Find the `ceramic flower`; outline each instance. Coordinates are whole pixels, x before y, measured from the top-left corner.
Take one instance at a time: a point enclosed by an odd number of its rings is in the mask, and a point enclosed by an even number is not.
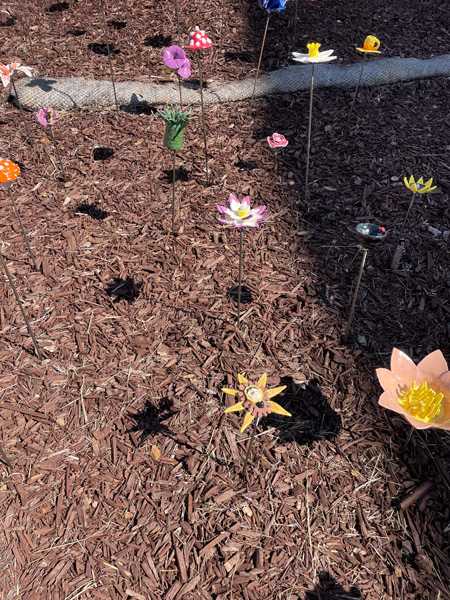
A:
[[[230,194],[227,206],[215,205],[220,215],[217,219],[220,222],[227,225],[233,225],[238,228],[245,227],[254,227],[258,228],[260,222],[268,218],[269,215],[263,214],[265,210],[266,206],[261,206],[251,209],[249,196],[246,196],[241,202],[232,194]]]
[[[268,415],[272,413],[288,416],[293,416],[282,407],[271,399],[281,393],[287,386],[282,386],[272,389],[266,389],[267,375],[263,374],[256,384],[248,380],[242,375],[238,375],[238,379],[239,383],[238,390],[225,388],[221,389],[224,393],[237,396],[238,402],[224,410],[225,413],[247,410],[241,429],[241,434],[250,425],[255,417],[260,418]]]
[[[330,50],[319,52],[319,49],[321,45],[320,43],[311,43],[307,44],[308,54],[295,52],[292,53],[293,59],[295,61],[303,63],[319,63],[328,62],[336,59],[337,57],[331,55],[335,50]]]
[[[258,3],[260,7],[269,12],[278,12],[286,8],[286,4],[287,0],[258,0]]]
[[[178,75],[184,79],[190,77],[191,73],[190,66],[190,62],[187,58],[185,53],[183,49],[178,46],[174,45],[167,48],[164,53],[163,58],[165,64],[169,71],[177,71]]]
[[[24,73],[28,77],[32,77],[34,73],[34,69],[29,67],[23,66],[18,62],[14,62],[8,65],[0,63],[0,77],[5,88],[10,84],[11,77],[14,73],[19,71]]]
[[[197,50],[207,48],[213,45],[213,42],[210,40],[205,31],[199,29],[198,25],[189,35],[186,47],[190,49],[195,49]]]
[[[405,176],[404,181],[405,186],[413,192],[415,193],[424,194],[436,189],[437,185],[432,187],[433,179],[429,179],[425,184],[422,177],[416,182],[412,175],[409,180]]]
[[[379,404],[402,415],[411,425],[418,429],[435,428],[450,430],[450,372],[446,361],[441,351],[437,350],[428,355],[417,365],[405,354],[398,349],[394,349],[391,358],[391,370],[382,368],[375,370],[384,391],[379,400]]]
[[[37,119],[42,126],[53,125],[59,117],[59,115],[54,109],[46,107],[48,108],[43,108],[38,111],[37,115]]]
[[[364,53],[381,53],[378,49],[380,45],[380,41],[374,36],[370,35],[365,38],[363,45],[363,48],[356,48],[357,51]]]
[[[19,166],[11,161],[1,158],[0,159],[0,183],[3,187],[7,189],[12,186],[15,181],[20,174],[20,170]]]
[[[268,136],[267,139],[268,143],[271,148],[284,147],[288,145],[288,140],[282,135],[277,133],[273,133],[272,136]]]

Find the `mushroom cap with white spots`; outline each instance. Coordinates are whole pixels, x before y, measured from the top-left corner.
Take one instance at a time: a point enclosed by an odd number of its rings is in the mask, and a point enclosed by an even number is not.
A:
[[[198,26],[189,34],[187,43],[185,47],[188,49],[193,49],[198,50],[202,49],[207,48],[213,45],[213,43],[207,35],[204,30],[200,30]]]
[[[0,183],[7,183],[16,180],[20,173],[20,169],[19,166],[11,161],[1,158],[0,159]]]

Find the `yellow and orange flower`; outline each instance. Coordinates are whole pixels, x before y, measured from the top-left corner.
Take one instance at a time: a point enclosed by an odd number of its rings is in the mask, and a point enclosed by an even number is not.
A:
[[[450,372],[446,361],[441,351],[437,350],[428,355],[417,365],[405,354],[398,349],[394,349],[391,358],[391,370],[380,368],[376,372],[384,391],[379,400],[379,404],[402,415],[412,426],[418,429],[435,428],[450,430]]]
[[[363,48],[358,47],[356,50],[363,53],[381,53],[378,49],[380,45],[380,43],[379,39],[374,36],[370,35],[365,38],[363,45]]]
[[[250,381],[242,375],[238,375],[239,386],[237,390],[233,389],[223,388],[222,391],[227,394],[238,397],[238,402],[232,406],[225,409],[225,413],[247,410],[241,429],[241,434],[251,424],[255,417],[259,419],[272,413],[288,416],[293,416],[282,407],[271,399],[282,392],[287,386],[282,386],[272,389],[266,389],[267,375],[263,374],[256,384]]]
[[[436,189],[437,186],[432,186],[433,181],[432,177],[424,183],[422,176],[416,183],[414,176],[411,175],[409,181],[408,181],[407,177],[404,177],[404,183],[406,187],[414,193],[424,194]]]

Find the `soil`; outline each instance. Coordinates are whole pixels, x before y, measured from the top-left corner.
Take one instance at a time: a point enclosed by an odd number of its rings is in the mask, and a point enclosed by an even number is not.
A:
[[[354,92],[320,89],[314,93],[309,198],[304,197],[309,92],[206,109],[210,186],[206,185],[200,108],[185,132],[185,148],[177,153],[176,234],[171,235],[172,155],[163,145],[164,123],[151,114],[94,110],[64,113],[53,128],[69,181],[63,182],[51,136],[30,113],[25,116],[33,138],[28,144],[19,110],[6,104],[0,115],[1,153],[23,169],[13,191],[40,270],[35,273],[7,192],[0,196],[0,238],[4,255],[45,360],[39,362],[6,276],[0,279],[0,443],[9,464],[1,462],[0,592],[2,598],[221,600],[448,600],[450,575],[450,437],[444,430],[415,431],[399,416],[380,408],[375,368],[388,365],[393,346],[403,350],[417,361],[438,347],[450,359],[449,178],[449,112],[448,78],[360,89],[345,141],[342,136]],[[336,50],[344,62],[361,60],[353,49],[370,33],[381,39],[384,56],[430,56],[443,53],[449,15],[441,2],[354,2],[345,7],[336,0],[300,1],[296,40],[293,36],[294,4],[271,18],[263,64],[265,72],[289,63],[289,52],[313,40]],[[44,75],[108,77],[108,57],[89,49],[105,43],[99,3],[70,1],[53,6],[26,0],[36,61],[31,62],[19,2],[7,2],[1,15],[2,62],[17,57]],[[217,44],[203,55],[205,78],[229,81],[254,73],[266,18],[255,2],[226,2],[223,46],[219,46],[221,2],[194,5],[180,0],[182,36],[198,23]],[[162,67],[162,48],[177,41],[173,4],[128,1],[133,48],[127,44],[127,27],[108,26],[115,73],[119,79],[168,79]],[[240,475],[251,428],[240,434],[243,413],[223,414],[232,401],[220,388],[235,386],[238,372],[254,379],[266,371],[269,387],[288,386],[276,400],[294,416],[269,416],[260,423],[245,477]],[[267,207],[270,218],[257,229],[244,231],[244,318],[236,328],[239,233],[216,222],[216,203],[225,204],[230,192]],[[362,255],[354,228],[365,221],[386,227],[387,239],[369,251],[349,338],[342,339]],[[416,197],[393,266],[392,262],[411,195],[401,180],[408,175],[434,177],[436,191]],[[275,131],[285,135],[290,144],[275,156],[265,139]],[[125,3],[107,2],[107,22],[124,21]]]

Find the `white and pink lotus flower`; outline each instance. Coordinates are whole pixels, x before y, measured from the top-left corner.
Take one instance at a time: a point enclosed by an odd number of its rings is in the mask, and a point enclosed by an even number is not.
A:
[[[35,74],[35,69],[23,65],[16,61],[6,65],[0,62],[0,76],[2,83],[5,88],[9,85],[12,76],[17,72],[22,72],[28,77],[33,77]]]
[[[266,208],[265,206],[261,206],[251,209],[249,196],[244,197],[241,203],[234,194],[230,194],[227,206],[216,205],[217,209],[220,214],[218,221],[226,225],[232,225],[238,228],[249,227],[258,228],[260,222],[268,218],[269,215],[263,214]]]

